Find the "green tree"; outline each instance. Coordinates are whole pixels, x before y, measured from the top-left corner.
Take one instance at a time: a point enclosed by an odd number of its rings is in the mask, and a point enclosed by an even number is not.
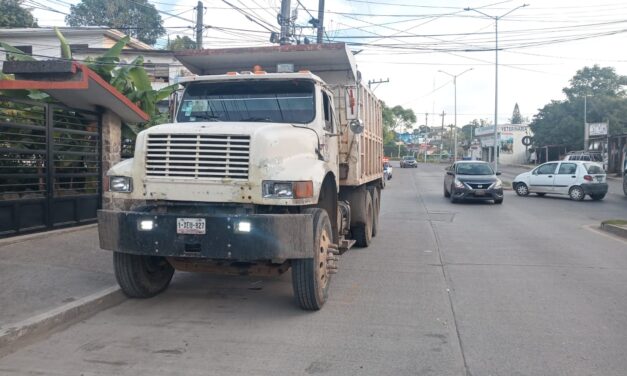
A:
[[[168,41],[167,47],[165,47],[169,50],[177,51],[181,50],[192,49],[196,49],[197,44],[196,43],[196,42],[187,36],[180,37],[177,34],[176,39]]]
[[[37,22],[29,10],[22,7],[23,0],[0,0],[0,28],[19,28],[38,27]]]
[[[513,112],[512,117],[510,120],[511,124],[521,124],[523,123],[523,119],[520,112],[519,108],[518,103],[516,103]]]
[[[601,67],[595,65],[592,67],[586,67],[577,71],[575,75],[570,81],[570,86],[562,90],[569,100],[585,96],[598,96],[621,97],[625,95],[625,91],[621,89],[621,85],[627,84],[627,77],[618,75],[613,67]]]
[[[158,38],[166,33],[163,27],[163,22],[156,8],[146,0],[135,0],[131,1],[121,0],[82,0],[79,4],[70,6],[70,13],[66,18],[66,23],[70,26],[106,26],[122,30],[127,34],[151,45],[155,44]]]
[[[397,142],[395,132],[407,131],[411,129],[416,121],[416,117],[412,109],[406,109],[401,106],[388,107],[384,102],[382,108],[382,114],[384,130],[384,153],[389,156],[398,155],[399,147],[396,143]],[[408,150],[401,144],[400,149],[401,155],[406,154]]]
[[[570,81],[570,86],[563,89],[568,99],[561,101],[553,101],[542,108],[534,117],[530,125],[534,133],[534,146],[557,145],[564,145],[570,150],[582,149],[584,137],[584,98],[587,97],[586,118],[588,122],[608,122],[610,134],[617,134],[627,128],[627,98],[621,87],[626,82],[625,77],[618,75],[612,67],[600,67],[596,65],[578,70],[575,75]]]

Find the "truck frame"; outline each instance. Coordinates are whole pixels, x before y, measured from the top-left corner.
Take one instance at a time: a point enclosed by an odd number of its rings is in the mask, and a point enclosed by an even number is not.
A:
[[[382,187],[383,129],[380,101],[363,85],[350,50],[342,43],[188,51],[176,56],[195,75],[179,79],[184,91],[177,101],[174,123],[153,126],[137,136],[134,158],[120,162],[108,171],[108,191],[104,193],[111,205],[98,213],[101,248],[112,251],[116,278],[126,296],[141,298],[154,296],[167,288],[175,270],[221,272],[244,274],[279,275],[291,269],[294,295],[302,309],[319,310],[327,300],[330,278],[338,269],[339,256],[354,245],[367,247],[377,232]]]

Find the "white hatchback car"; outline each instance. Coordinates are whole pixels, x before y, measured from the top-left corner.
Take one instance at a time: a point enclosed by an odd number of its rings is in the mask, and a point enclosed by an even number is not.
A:
[[[514,180],[512,185],[516,193],[520,196],[526,196],[530,193],[535,193],[540,196],[547,194],[558,194],[569,195],[572,200],[582,201],[587,194],[594,200],[600,200],[604,198],[608,190],[608,186],[605,172],[602,166],[597,163],[584,161],[554,161],[545,163],[535,168],[531,171],[520,174]]]

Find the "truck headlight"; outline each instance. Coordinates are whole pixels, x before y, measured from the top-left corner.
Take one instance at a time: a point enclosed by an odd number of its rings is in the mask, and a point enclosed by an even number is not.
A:
[[[273,181],[263,181],[262,186],[262,194],[264,198],[308,198],[313,197],[313,185],[312,181],[283,182]]]
[[[132,192],[132,178],[128,177],[120,176],[111,176],[110,179],[109,189],[113,192]]]

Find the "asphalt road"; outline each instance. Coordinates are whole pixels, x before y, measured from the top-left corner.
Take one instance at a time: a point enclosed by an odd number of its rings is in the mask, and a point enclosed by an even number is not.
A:
[[[167,293],[149,300],[130,300],[0,360],[0,375],[299,375],[318,374],[341,375],[569,375],[626,375],[627,360],[627,243],[589,228],[605,218],[626,217],[627,198],[614,192],[601,202],[574,202],[561,197],[518,197],[508,190],[503,206],[486,203],[452,204],[442,196],[443,166],[421,165],[416,169],[397,169],[383,194],[379,234],[369,248],[351,250],[341,257],[339,272],[332,281],[330,297],[323,310],[313,313],[300,311],[292,300],[290,275],[269,279],[178,273]]]

